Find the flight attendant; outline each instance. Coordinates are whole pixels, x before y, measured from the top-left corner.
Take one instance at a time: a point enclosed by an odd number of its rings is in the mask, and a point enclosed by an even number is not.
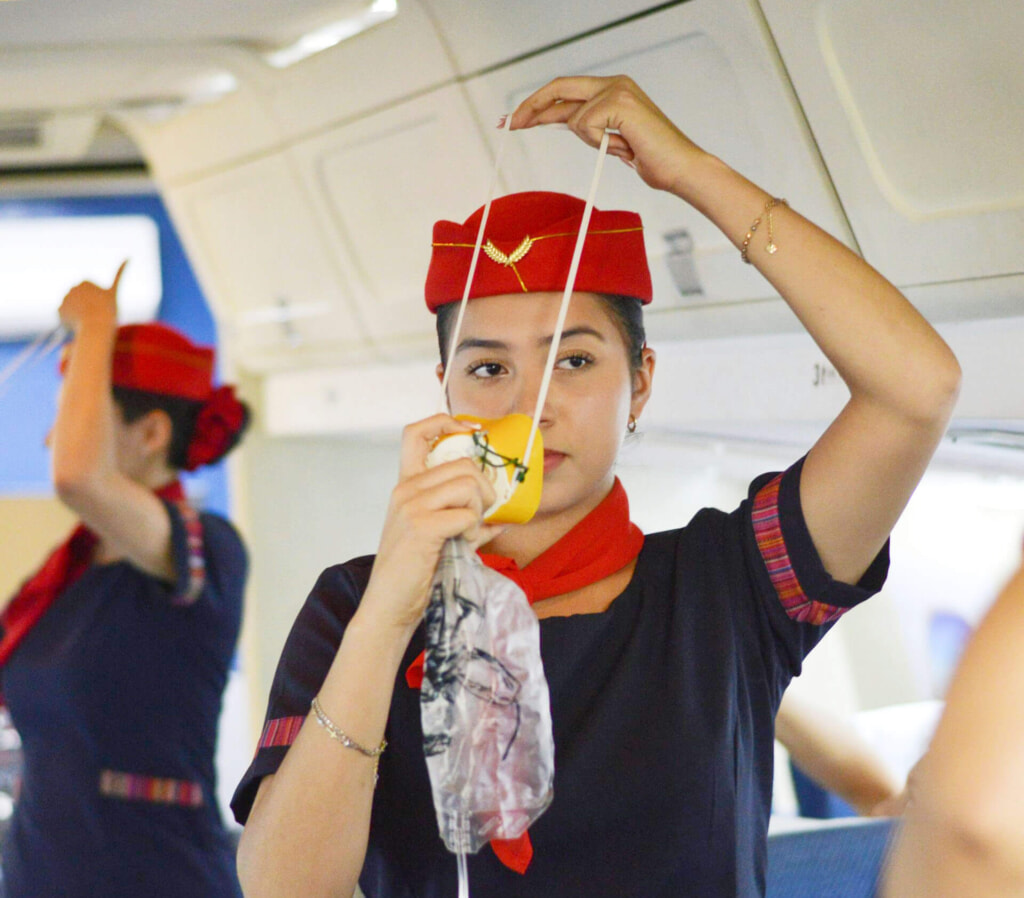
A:
[[[72,333],[51,441],[53,481],[59,498],[82,522],[22,587],[3,613],[0,658],[4,696],[23,742],[24,774],[10,830],[3,843],[3,879],[6,898],[231,898],[239,895],[232,847],[216,804],[214,755],[221,700],[239,631],[247,560],[240,538],[226,519],[194,509],[182,490],[178,471],[216,462],[238,442],[249,415],[229,386],[213,388],[214,353],[164,324],[116,325],[116,291],[121,272],[108,290],[87,282],[70,290],[60,308],[60,320]]]
[[[237,818],[247,822],[238,858],[247,897],[351,895],[358,881],[368,898],[454,896],[457,863],[439,839],[423,751],[415,660],[425,644],[421,619],[444,540],[460,535],[483,550],[485,562],[522,583],[540,620],[541,648],[550,691],[555,745],[554,800],[522,839],[487,846],[467,861],[473,894],[493,896],[755,896],[763,894],[772,773],[773,720],[782,691],[830,624],[881,587],[888,567],[887,538],[943,434],[958,392],[960,370],[949,348],[900,293],[869,265],[785,204],[691,142],[629,78],[559,78],[527,98],[513,114],[513,129],[561,121],[592,146],[612,127],[610,151],[634,168],[644,182],[698,208],[735,243],[738,264],[753,263],[785,299],[850,388],[850,401],[809,452],[785,471],[761,476],[732,513],[704,509],[681,529],[645,536],[630,522],[626,494],[614,474],[615,455],[651,396],[656,354],[644,343],[641,307],[652,299],[641,225],[634,213],[594,210],[540,428],[544,437],[544,487],[539,511],[529,523],[502,529],[481,522],[494,494],[478,468],[466,459],[427,469],[424,460],[437,438],[468,426],[442,414],[408,426],[403,435],[400,472],[375,558],[358,559],[324,571],[295,623],[280,662],[258,751],[233,800]],[[443,367],[452,367],[448,398],[453,412],[492,418],[515,412],[532,414],[584,203],[559,194],[516,194],[494,201],[485,236],[493,250],[481,257],[459,342],[448,358],[448,340],[481,215],[437,223],[425,299],[437,316]]]

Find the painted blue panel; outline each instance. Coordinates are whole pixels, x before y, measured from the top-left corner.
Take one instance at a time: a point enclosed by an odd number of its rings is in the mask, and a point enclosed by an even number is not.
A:
[[[159,230],[163,292],[157,319],[179,328],[197,342],[216,346],[217,336],[214,320],[161,199],[155,194],[138,195],[0,200],[0,217],[109,215],[142,214],[153,218]],[[51,357],[17,373],[0,399],[0,432],[3,436],[3,449],[0,453],[0,495],[50,495],[49,456],[43,442],[55,413],[55,400],[58,384],[55,359]],[[226,514],[228,504],[227,481],[222,463],[187,476],[189,493],[202,497],[206,508]],[[0,342],[0,367],[6,364],[24,347],[24,343]]]

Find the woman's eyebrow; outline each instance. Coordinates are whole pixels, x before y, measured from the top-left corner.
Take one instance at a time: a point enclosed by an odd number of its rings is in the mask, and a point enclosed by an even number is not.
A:
[[[507,342],[495,339],[475,338],[466,338],[459,343],[455,351],[457,354],[469,349],[482,349],[496,351],[508,351],[511,347]],[[563,331],[561,341],[578,336],[587,335],[592,336],[605,343],[605,336],[592,327],[583,325]],[[552,335],[538,339],[538,346],[551,345]]]
[[[597,330],[588,326],[584,325],[564,330],[561,336],[561,341],[578,336],[587,335],[592,336],[602,342],[605,342],[605,336]],[[553,335],[538,340],[538,345],[550,345]]]
[[[468,338],[459,342],[455,352],[457,354],[468,349],[509,350],[509,344],[499,340],[476,338]]]

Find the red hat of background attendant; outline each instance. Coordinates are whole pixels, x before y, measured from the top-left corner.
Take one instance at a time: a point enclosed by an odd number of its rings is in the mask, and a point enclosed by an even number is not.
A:
[[[197,401],[205,401],[213,391],[214,353],[212,349],[194,344],[176,329],[160,323],[127,324],[118,328],[113,357],[112,382],[114,386]]]
[[[120,388],[188,400],[199,404],[184,462],[185,469],[190,471],[220,459],[237,444],[249,421],[248,408],[235,397],[233,386],[213,387],[214,352],[211,348],[197,345],[176,329],[160,323],[122,325],[117,331],[112,361],[112,386]],[[66,369],[67,354],[61,360],[61,374]]]
[[[579,198],[552,192],[525,192],[494,199],[491,208],[469,298],[525,292],[564,291],[585,205]],[[602,211],[595,208],[592,213],[574,287],[575,291],[632,296],[647,304],[652,300],[652,286],[646,256],[641,218],[636,213],[624,211]],[[438,220],[433,229],[433,250],[425,288],[426,305],[432,312],[444,304],[462,299],[483,210],[482,206],[462,224]]]

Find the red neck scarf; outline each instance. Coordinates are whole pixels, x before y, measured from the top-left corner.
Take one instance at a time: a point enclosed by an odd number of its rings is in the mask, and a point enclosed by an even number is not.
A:
[[[544,599],[567,594],[599,581],[624,568],[637,557],[642,547],[644,537],[639,528],[629,520],[628,497],[617,477],[611,491],[592,511],[559,540],[522,569],[513,559],[498,555],[479,553],[484,564],[516,582],[523,590],[530,604]],[[527,832],[515,840],[492,840],[490,845],[501,862],[518,873],[525,873],[534,853]],[[421,689],[424,667],[424,656],[422,652],[406,670],[406,681],[410,688]]]
[[[25,582],[0,616],[3,632],[0,638],[0,666],[4,665],[22,640],[64,590],[77,581],[91,565],[95,548],[99,540],[96,534],[80,523],[62,544],[58,546],[34,575]],[[180,482],[177,480],[155,492],[158,497],[173,502],[183,501],[185,497]]]

